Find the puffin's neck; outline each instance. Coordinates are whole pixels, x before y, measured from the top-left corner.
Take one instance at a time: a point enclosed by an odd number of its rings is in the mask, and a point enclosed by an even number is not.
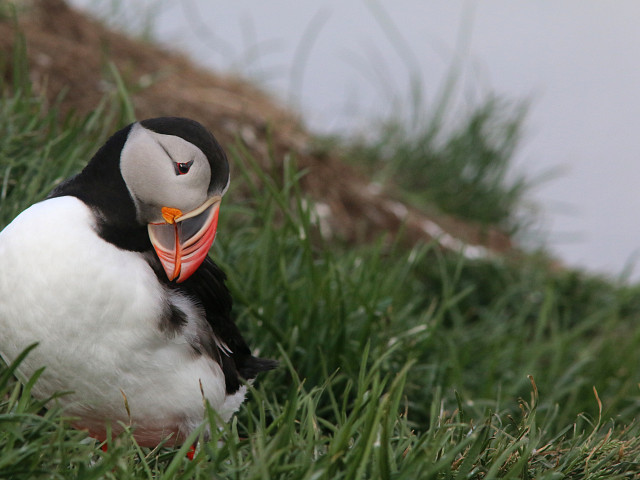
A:
[[[135,204],[120,172],[120,155],[131,127],[120,131],[110,138],[105,144],[94,156],[85,168],[77,175],[64,182],[51,192],[49,198],[64,196],[74,196],[78,198],[91,208],[96,218],[97,231],[101,238],[123,249],[135,251],[144,251],[151,250],[152,246],[147,233],[147,226],[139,222],[136,216],[136,209]]]

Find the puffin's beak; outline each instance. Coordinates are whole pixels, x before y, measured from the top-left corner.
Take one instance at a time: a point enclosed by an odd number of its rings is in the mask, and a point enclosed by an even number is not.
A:
[[[169,279],[179,283],[185,280],[194,273],[206,257],[215,237],[217,225],[219,208],[221,197],[215,196],[193,211],[184,214],[178,209],[167,207],[162,207],[162,214],[165,222],[148,224],[149,237]]]

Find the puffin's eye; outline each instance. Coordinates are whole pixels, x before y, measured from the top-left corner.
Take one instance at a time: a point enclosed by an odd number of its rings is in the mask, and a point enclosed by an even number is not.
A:
[[[188,173],[193,163],[193,160],[190,161],[185,163],[175,163],[174,166],[176,175],[183,175]]]

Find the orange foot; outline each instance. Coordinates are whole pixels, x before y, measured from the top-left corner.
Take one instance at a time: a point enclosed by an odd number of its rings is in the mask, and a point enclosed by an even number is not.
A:
[[[195,453],[196,449],[195,445],[191,445],[191,446],[189,450],[186,455],[189,460],[193,460]]]

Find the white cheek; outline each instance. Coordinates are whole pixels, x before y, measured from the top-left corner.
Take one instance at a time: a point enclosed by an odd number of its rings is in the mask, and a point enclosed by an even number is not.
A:
[[[207,161],[204,158],[202,162],[194,162],[188,173],[183,175],[176,175],[174,169],[169,176],[163,176],[160,180],[163,190],[155,190],[159,194],[157,200],[170,203],[161,206],[177,207],[184,211],[189,211],[194,209],[203,204],[207,199],[207,195],[210,178],[210,169]]]
[[[211,174],[210,166],[202,151],[190,143],[176,136],[157,134],[135,124],[122,151],[120,167],[123,178],[132,196],[138,204],[153,208],[172,207],[187,212],[199,207],[206,201]],[[175,163],[186,163],[193,159],[193,163],[188,173],[183,175],[176,175]]]

